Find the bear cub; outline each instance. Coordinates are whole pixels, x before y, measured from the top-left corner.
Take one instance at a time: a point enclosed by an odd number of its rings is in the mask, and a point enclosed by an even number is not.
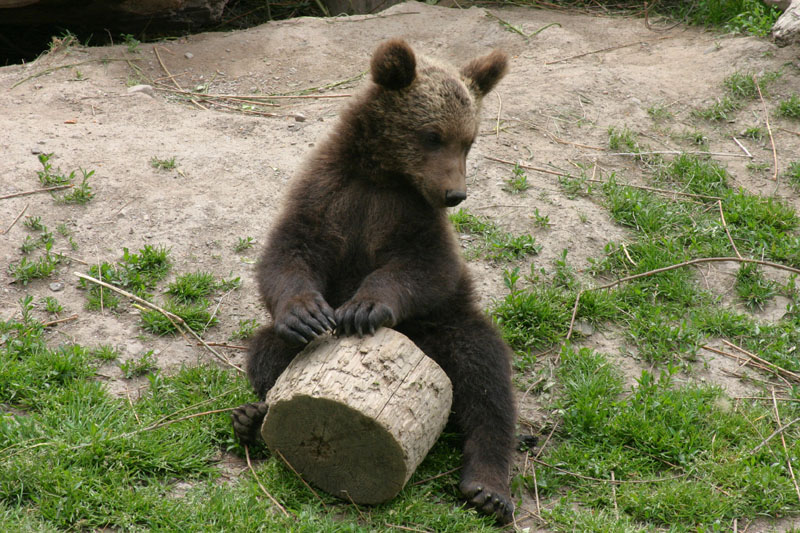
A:
[[[406,335],[447,373],[454,388],[453,416],[464,437],[460,490],[469,503],[504,524],[514,517],[508,482],[515,416],[511,384],[510,351],[494,326],[476,304],[471,280],[445,209],[466,199],[466,157],[478,133],[481,99],[506,75],[507,55],[496,50],[458,68],[416,55],[405,41],[391,40],[379,45],[371,60],[371,82],[351,103],[328,138],[316,148],[293,183],[256,270],[260,293],[274,323],[258,330],[249,352],[246,371],[257,395],[262,399],[294,357],[312,339],[330,330],[340,335],[369,335],[381,327],[391,327]],[[263,401],[239,407],[233,414],[234,431],[243,443],[255,442],[268,407]]]

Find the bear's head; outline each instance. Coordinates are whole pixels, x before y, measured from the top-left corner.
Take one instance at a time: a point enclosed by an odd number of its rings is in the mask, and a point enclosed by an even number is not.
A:
[[[416,54],[403,40],[391,40],[381,44],[374,53],[371,62],[372,84],[360,106],[365,143],[371,152],[380,151],[373,159],[381,174],[399,176],[408,181],[422,194],[428,203],[435,207],[455,206],[466,198],[466,157],[478,133],[480,105],[483,98],[506,74],[508,61],[506,54],[497,50],[471,61],[460,69]]]

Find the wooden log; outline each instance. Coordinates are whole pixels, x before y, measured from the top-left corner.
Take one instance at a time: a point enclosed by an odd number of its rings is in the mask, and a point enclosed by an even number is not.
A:
[[[785,46],[794,43],[800,43],[800,0],[791,0],[790,4],[772,27],[772,36],[776,43],[781,46]]]
[[[267,395],[269,410],[262,427],[262,435],[270,450],[279,450],[289,463],[308,481],[333,495],[362,504],[375,504],[389,500],[400,491],[441,433],[448,418],[452,401],[452,386],[444,371],[405,336],[389,328],[382,328],[373,335],[362,338],[328,336],[312,343],[294,359]]]

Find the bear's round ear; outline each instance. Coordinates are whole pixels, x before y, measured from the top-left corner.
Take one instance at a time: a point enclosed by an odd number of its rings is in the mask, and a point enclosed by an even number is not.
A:
[[[414,81],[416,74],[416,60],[413,51],[405,41],[398,39],[394,39],[381,43],[374,53],[371,62],[371,71],[374,82],[387,89],[398,90],[407,87]]]
[[[479,97],[485,96],[502,78],[506,73],[508,69],[508,55],[499,50],[495,50],[484,56],[474,59],[462,68],[460,72],[466,79],[472,90],[476,92]]]

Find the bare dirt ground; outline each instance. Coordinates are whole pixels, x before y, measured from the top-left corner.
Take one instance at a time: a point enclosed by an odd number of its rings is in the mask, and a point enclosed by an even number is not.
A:
[[[97,171],[90,182],[97,196],[83,207],[58,204],[46,193],[0,200],[0,232],[20,214],[39,217],[52,231],[62,222],[71,230],[77,251],[57,234],[55,249],[74,259],[50,278],[23,285],[14,283],[5,266],[21,259],[20,245],[29,232],[19,220],[0,240],[0,315],[4,320],[19,312],[19,298],[55,296],[65,309],[61,316],[78,315],[52,330],[52,342],[74,341],[86,345],[110,344],[119,348],[123,362],[155,348],[159,365],[166,369],[211,358],[207,352],[178,337],[155,337],[141,330],[136,309],[128,307],[121,313],[86,311],[86,298],[73,271],[87,272],[89,264],[120,260],[123,246],[135,251],[148,244],[170,247],[174,274],[206,270],[220,277],[242,276],[243,287],[223,297],[218,309],[220,324],[206,333],[206,340],[225,342],[243,319],[267,320],[252,279],[252,266],[287,185],[309,147],[329,131],[347,98],[285,100],[267,116],[188,102],[167,91],[128,93],[128,85],[157,81],[164,87],[194,89],[203,85],[212,94],[285,93],[346,82],[311,94],[349,94],[363,83],[371,51],[383,38],[403,36],[420,52],[460,64],[497,46],[512,56],[510,73],[486,100],[481,134],[468,160],[469,198],[461,207],[490,217],[508,231],[533,234],[544,249],[532,261],[549,269],[566,248],[572,265],[584,270],[587,257],[600,257],[607,241],[626,241],[626,230],[612,223],[604,207],[586,197],[568,198],[554,175],[529,171],[530,191],[513,197],[502,189],[512,169],[485,156],[576,174],[578,162],[604,178],[615,169],[621,181],[640,182],[643,173],[629,158],[608,153],[608,126],[628,127],[655,150],[694,149],[677,137],[680,132],[701,129],[710,140],[710,151],[736,155],[718,158],[728,167],[735,185],[766,196],[774,193],[800,209],[796,192],[772,179],[773,160],[770,142],[742,141],[765,170],[754,173],[730,134],[764,122],[759,102],[752,103],[736,123],[710,124],[696,121],[689,113],[722,95],[721,81],[735,71],[785,71],[767,99],[774,102],[800,85],[796,48],[781,49],[761,39],[720,35],[681,26],[664,33],[648,29],[641,19],[516,8],[488,10],[527,34],[554,24],[528,38],[509,30],[483,8],[449,9],[408,2],[377,15],[335,19],[300,19],[269,23],[246,31],[202,34],[159,44],[142,44],[134,54],[123,45],[103,48],[74,48],[45,55],[33,63],[0,68],[0,196],[37,188],[38,153],[54,153],[53,165],[67,171],[81,167]],[[504,295],[503,271],[508,265],[475,260],[471,264],[484,305]],[[798,126],[771,118],[780,171],[800,156]],[[735,389],[742,386],[719,371],[730,362],[712,359],[698,376]],[[731,289],[733,267],[709,267],[703,278],[723,293]],[[101,368],[111,390],[121,394],[139,385],[123,378],[117,363]],[[621,340],[611,331],[599,331],[585,342],[617,354]],[[538,425],[549,416],[529,394],[520,407],[521,416]],[[674,117],[659,125],[647,114],[650,106],[666,106]],[[158,170],[149,165],[151,158],[176,159],[176,170]],[[255,237],[257,246],[242,252],[233,251],[239,238]],[[642,364],[620,356],[620,364],[638,377]],[[551,227],[539,228],[533,222],[534,209],[549,217]],[[243,363],[243,351],[222,349],[235,364]],[[142,70],[144,79],[125,61],[100,62],[104,58],[125,58]],[[781,312],[780,301],[764,317]],[[52,282],[63,282],[63,290],[52,291]]]

